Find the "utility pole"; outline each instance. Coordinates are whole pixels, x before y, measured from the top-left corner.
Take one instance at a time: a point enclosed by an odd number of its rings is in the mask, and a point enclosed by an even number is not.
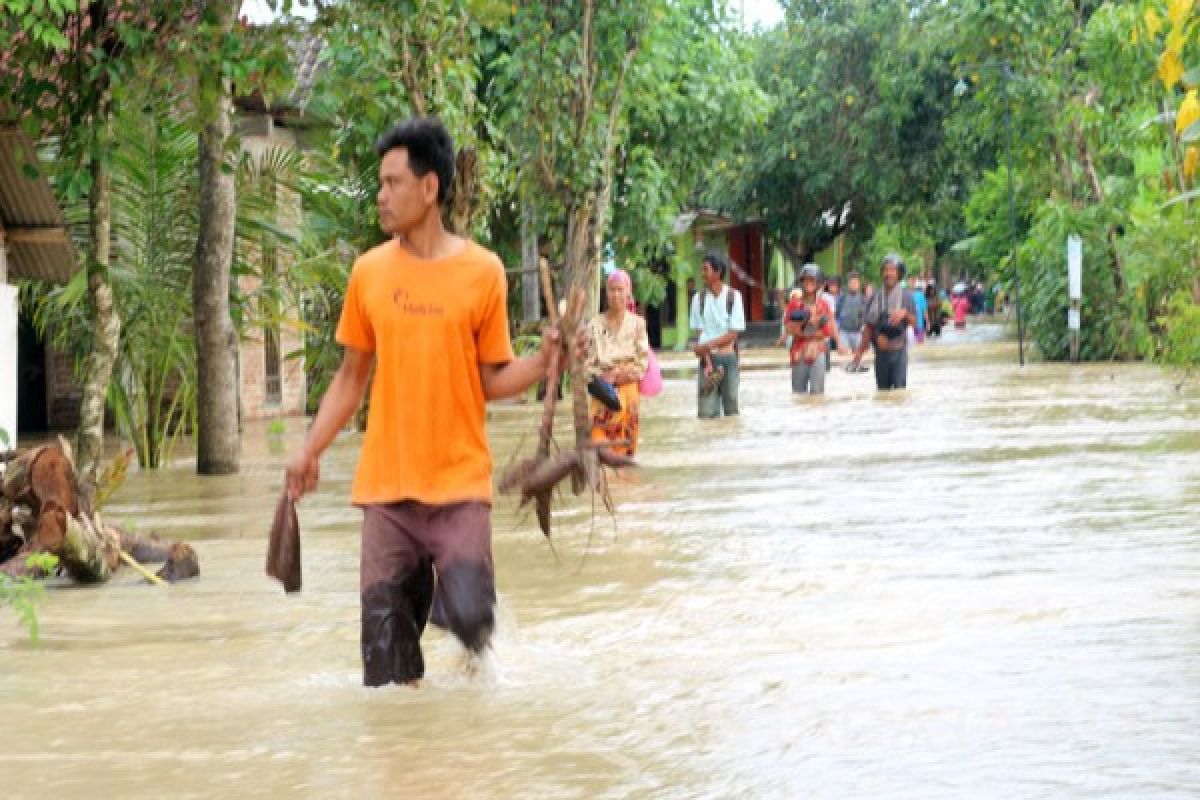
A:
[[[1015,194],[1013,181],[1012,152],[1012,115],[1009,82],[1012,75],[1009,63],[1005,60],[1000,66],[1002,78],[1001,83],[1005,106],[1005,119],[1007,162],[1007,184],[1011,246],[1011,261],[1014,279],[1014,299],[1018,332],[1019,365],[1023,367],[1025,363],[1024,350],[1024,336],[1020,286],[1020,272],[1017,256],[1017,241],[1015,211]]]

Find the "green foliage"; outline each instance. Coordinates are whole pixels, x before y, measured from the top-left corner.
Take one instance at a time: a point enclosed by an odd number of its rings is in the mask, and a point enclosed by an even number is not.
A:
[[[738,31],[727,3],[682,0],[668,4],[643,41],[639,60],[631,76],[627,129],[616,154],[616,186],[613,196],[611,246],[618,264],[631,272],[638,301],[644,305],[657,305],[665,294],[666,278],[654,264],[670,254],[674,219],[701,199],[716,165],[748,162],[746,132],[764,124],[768,98],[759,88],[752,70],[753,53],[751,39]]]
[[[354,214],[342,220],[347,236],[361,251],[383,239],[373,215],[362,213],[373,205],[377,184],[378,159],[373,148],[379,137],[401,120],[416,115],[437,116],[443,121],[459,148],[474,148],[480,161],[482,178],[475,202],[486,210],[498,169],[484,103],[480,100],[481,56],[487,49],[485,25],[501,24],[508,15],[507,5],[488,0],[447,0],[438,3],[383,0],[350,0],[321,7],[313,32],[323,38],[322,70],[309,109],[314,119],[326,123],[314,144],[327,150],[344,170],[345,189],[359,200]]]
[[[990,274],[1002,273],[1011,280],[1012,272],[1011,260],[1013,244],[1013,232],[1010,226],[1008,174],[1004,168],[986,171],[973,191],[963,211],[966,224],[973,235],[963,243],[970,256]],[[1013,201],[1017,242],[1023,241],[1027,235],[1036,206],[1030,187],[1015,170],[1013,176]]]
[[[950,72],[945,55],[923,43],[937,40],[936,19],[918,3],[849,0],[836,4],[796,1],[787,4],[787,24],[762,34],[756,44],[758,81],[773,99],[766,125],[747,130],[747,158],[716,169],[711,200],[715,205],[738,210],[741,216],[762,216],[773,239],[788,250],[794,261],[805,259],[828,245],[843,231],[853,227],[861,241],[897,207],[930,198],[938,191],[946,157],[942,147],[941,121],[948,111]]]
[[[1178,291],[1172,296],[1168,304],[1168,312],[1164,320],[1165,333],[1162,360],[1165,364],[1190,370],[1200,363],[1200,304],[1196,303],[1190,294],[1184,291]]]
[[[1030,334],[1046,358],[1067,356],[1065,242],[1069,233],[1083,236],[1085,257],[1081,356],[1086,359],[1160,357],[1183,358],[1188,351],[1170,331],[1187,330],[1187,298],[1196,294],[1197,238],[1196,206],[1185,198],[1196,177],[1188,174],[1186,144],[1175,128],[1175,106],[1186,87],[1169,87],[1160,66],[1169,53],[1182,58],[1198,26],[1186,27],[1187,4],[1173,4],[1181,24],[1167,23],[1162,2],[1090,2],[1073,4],[1068,14],[1052,0],[969,0],[960,5],[961,21],[954,25],[958,68],[970,87],[949,127],[962,150],[990,168],[972,191],[964,215],[970,233],[964,247],[975,260],[1009,281],[1007,202],[1004,192],[1004,119],[1011,102],[1014,164],[1018,181],[1017,218],[1023,302]]]
[[[1133,296],[1118,293],[1110,266],[1106,234],[1109,225],[1108,210],[1102,207],[1076,208],[1067,203],[1047,201],[1036,212],[1031,232],[1017,254],[1021,270],[1023,305],[1027,330],[1043,357],[1052,360],[1064,360],[1069,354],[1067,323],[1068,298],[1067,293],[1066,243],[1068,235],[1077,234],[1083,238],[1084,266],[1080,356],[1084,361],[1134,357],[1143,343],[1144,331],[1139,323]]]
[[[63,22],[68,14],[77,10],[78,0],[0,0],[0,18],[10,20],[10,24],[0,26],[0,45],[7,51],[14,43],[14,39],[27,39],[29,43],[45,51],[60,51],[69,47],[70,42],[63,33]]]
[[[874,281],[880,280],[880,271],[883,258],[889,254],[896,254],[902,257],[908,269],[908,275],[917,275],[933,265],[925,264],[928,255],[934,252],[934,240],[925,230],[900,223],[886,222],[875,227],[871,239],[863,249],[863,255],[858,270],[865,280]]]
[[[40,578],[28,576],[14,578],[0,572],[0,608],[7,607],[17,618],[18,622],[26,627],[32,641],[37,642],[39,637],[39,622],[37,614],[37,605],[45,596],[44,584]],[[49,575],[57,568],[58,560],[54,555],[47,553],[35,553],[27,557],[26,564],[34,574]]]

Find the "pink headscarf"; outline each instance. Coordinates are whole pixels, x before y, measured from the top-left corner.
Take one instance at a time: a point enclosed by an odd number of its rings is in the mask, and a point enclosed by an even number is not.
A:
[[[607,279],[607,284],[611,286],[617,285],[625,287],[626,292],[626,310],[636,312],[631,279],[627,272],[619,268],[613,270],[609,275]]]

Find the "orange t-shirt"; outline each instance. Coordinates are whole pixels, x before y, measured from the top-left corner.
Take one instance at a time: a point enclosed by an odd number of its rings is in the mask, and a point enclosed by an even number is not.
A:
[[[514,358],[508,331],[506,278],[498,256],[471,241],[458,256],[426,261],[412,256],[393,239],[361,255],[352,270],[335,339],[343,346],[376,354],[366,434],[352,490],[351,501],[358,505],[414,500],[430,504],[492,499],[492,459],[485,432],[485,399],[479,365],[506,363]]]

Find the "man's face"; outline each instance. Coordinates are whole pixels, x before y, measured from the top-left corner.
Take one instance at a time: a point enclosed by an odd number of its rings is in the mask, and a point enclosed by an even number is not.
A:
[[[801,286],[806,296],[811,296],[815,294],[817,290],[817,280],[812,277],[806,277],[802,279]]]
[[[887,262],[883,265],[882,272],[883,284],[890,289],[896,286],[899,281],[899,267],[893,262]]]
[[[854,293],[858,293],[861,288],[861,281],[857,278],[850,278],[847,284],[848,291]]]
[[[377,200],[381,229],[390,234],[405,233],[413,228],[437,203],[437,177],[434,170],[420,177],[413,172],[409,164],[407,150],[403,148],[393,148],[384,155],[380,165],[380,187]]]
[[[914,290],[919,288],[918,281],[916,276],[912,276],[909,280],[909,284],[910,288]]]
[[[705,283],[711,283],[715,281],[720,281],[721,277],[720,271],[709,262],[704,260],[702,267],[702,276]]]

